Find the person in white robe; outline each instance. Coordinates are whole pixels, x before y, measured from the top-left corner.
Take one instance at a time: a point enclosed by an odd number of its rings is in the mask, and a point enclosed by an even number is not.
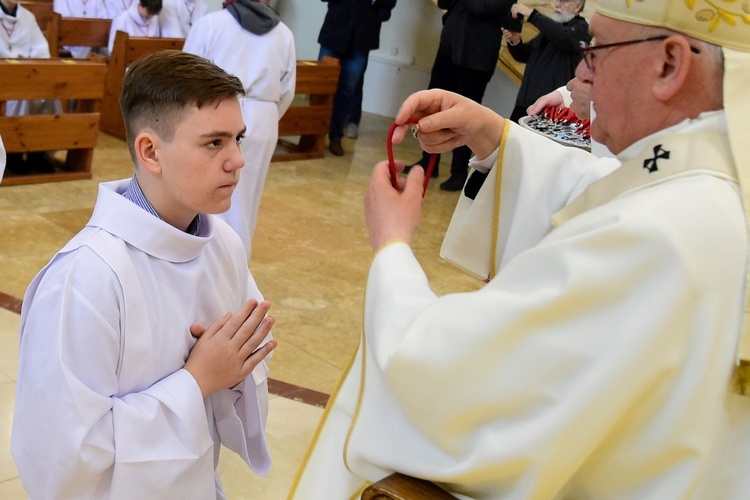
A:
[[[206,0],[164,0],[164,5],[159,17],[162,29],[162,36],[167,37],[186,38],[191,30],[194,23],[211,11]]]
[[[194,25],[186,40],[183,50],[208,58],[230,73],[239,77],[246,89],[246,95],[241,101],[244,120],[248,128],[242,148],[246,164],[240,177],[240,182],[233,195],[231,208],[220,216],[234,228],[241,237],[249,260],[252,252],[252,244],[263,187],[278,138],[278,122],[289,107],[294,97],[296,80],[296,55],[293,35],[274,10],[264,3],[251,0],[239,0],[227,3],[224,9],[203,17]]]
[[[746,302],[748,243],[747,197],[750,156],[747,133],[750,25],[719,20],[710,25],[695,16],[691,3],[599,0],[590,27],[598,45],[587,50],[576,76],[590,85],[597,114],[591,133],[617,155],[617,160],[599,158],[575,148],[566,148],[521,127],[460,96],[439,90],[420,92],[406,99],[397,116],[396,144],[404,137],[409,119],[418,118],[418,137],[424,150],[438,153],[466,143],[476,154],[471,166],[490,172],[476,198],[461,197],[440,254],[489,283],[473,292],[436,296],[409,245],[419,222],[424,171],[415,169],[393,189],[387,162],[376,164],[364,205],[374,252],[366,289],[363,337],[358,352],[331,400],[290,496],[295,499],[354,498],[366,485],[395,471],[432,481],[461,498],[744,499],[750,491],[750,404],[747,367],[750,356]]]
[[[4,146],[1,135],[0,138],[0,180],[1,182],[4,174],[6,163],[6,154]]]
[[[112,19],[116,18],[119,14],[126,10],[132,5],[133,1],[131,0],[104,0],[106,15],[107,18]]]
[[[206,60],[180,51],[163,51],[141,58],[130,67],[123,83],[122,105],[136,173],[131,179],[102,183],[91,220],[32,281],[23,300],[19,363],[11,448],[23,485],[31,498],[225,498],[217,470],[221,445],[237,453],[257,474],[266,475],[271,464],[264,432],[268,409],[267,360],[276,345],[269,332],[275,320],[248,269],[240,240],[231,228],[212,214],[226,210],[243,161],[238,144],[245,130],[237,95],[244,91],[240,81]]]
[[[117,31],[122,31],[127,33],[132,37],[155,37],[157,38],[162,36],[159,20],[159,14],[162,9],[162,0],[137,0],[132,3],[128,9],[122,12],[112,21],[108,45],[108,50],[111,55]]]
[[[113,18],[108,15],[108,9],[105,4],[105,0],[53,0],[53,10],[58,13],[63,17],[90,18],[109,19]],[[92,47],[78,46],[65,46],[64,49],[68,50],[74,58],[86,58],[91,51]]]
[[[18,0],[0,0],[0,24],[3,28],[0,32],[0,58],[50,58],[49,45],[34,16],[31,12],[19,4]],[[31,114],[56,114],[60,109],[58,100],[35,100],[10,101],[6,102],[5,116],[23,116]],[[54,170],[43,152],[28,153],[32,157],[25,161],[21,153],[10,153],[8,160],[9,168],[17,173],[22,174],[31,172],[26,163],[33,164],[47,171]]]

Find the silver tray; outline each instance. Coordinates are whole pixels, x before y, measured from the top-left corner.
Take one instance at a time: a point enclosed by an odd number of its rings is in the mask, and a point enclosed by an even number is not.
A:
[[[580,122],[574,121],[556,121],[550,120],[540,115],[534,116],[526,116],[519,119],[519,124],[524,127],[564,145],[576,147],[589,151],[591,150],[591,143],[590,139],[580,132]]]

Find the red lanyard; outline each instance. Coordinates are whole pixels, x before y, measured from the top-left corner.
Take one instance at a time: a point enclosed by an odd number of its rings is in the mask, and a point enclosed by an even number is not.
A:
[[[8,38],[8,43],[11,43],[11,38],[15,29],[17,25],[17,22],[15,22],[11,23],[11,27],[9,30],[6,25],[4,20],[0,19],[0,23],[5,31]]]
[[[395,122],[393,122],[390,127],[387,136],[386,144],[392,185],[396,190],[398,188],[396,168],[394,159],[392,137],[395,130],[399,125]],[[423,186],[423,198],[424,196],[436,162],[437,156],[436,154],[431,154],[430,157],[425,175]],[[406,124],[417,124],[419,120],[417,119],[407,120]]]

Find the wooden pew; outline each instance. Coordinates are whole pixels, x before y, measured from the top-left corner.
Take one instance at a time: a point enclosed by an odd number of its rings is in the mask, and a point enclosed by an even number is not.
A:
[[[122,81],[126,70],[135,60],[144,55],[162,50],[172,49],[181,50],[185,40],[181,38],[145,38],[131,37],[125,32],[117,31],[106,74],[104,96],[102,102],[100,127],[103,132],[121,139],[125,140],[125,128],[120,108],[119,102],[122,86]]]
[[[35,16],[37,23],[42,31],[42,32],[46,32],[48,26],[54,13],[53,10],[53,4],[52,2],[37,0],[22,0],[20,5],[30,11]]]
[[[63,17],[58,13],[53,13],[46,31],[46,36],[50,50],[50,54],[54,57],[59,57],[71,56],[62,47],[69,46],[83,46],[95,48],[107,48],[112,19],[74,18]]]
[[[83,60],[25,59],[0,59],[0,134],[8,153],[18,153],[66,150],[65,161],[55,160],[56,172],[47,174],[35,174],[16,176],[6,170],[2,185],[12,185],[83,179],[91,179],[91,163],[98,136],[99,120],[98,105],[103,96],[104,78],[107,66],[102,62]],[[51,115],[33,115],[14,117],[5,117],[6,101],[28,99],[75,99],[77,104],[74,112]]]
[[[279,122],[279,142],[272,161],[288,161],[323,157],[326,138],[330,125],[333,106],[333,98],[337,90],[340,68],[338,59],[326,57],[321,61],[297,61],[296,87],[295,92],[297,96],[305,95],[304,100],[297,99],[284,115]],[[299,136],[297,144],[286,137]]]

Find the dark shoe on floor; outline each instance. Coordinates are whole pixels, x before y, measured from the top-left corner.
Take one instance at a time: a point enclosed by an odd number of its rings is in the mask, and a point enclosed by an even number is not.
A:
[[[55,168],[52,162],[44,152],[31,152],[27,154],[26,163],[28,167],[34,170],[35,172],[48,174],[55,173]]]
[[[415,166],[421,166],[427,172],[428,162],[423,163],[422,160],[415,163],[404,167],[403,173],[406,174]],[[439,164],[433,170],[431,177],[436,179],[439,175]]]
[[[440,189],[445,191],[449,191],[453,192],[462,190],[466,181],[465,177],[450,176],[448,180],[440,184]]]
[[[16,175],[27,175],[32,173],[30,166],[25,162],[22,153],[8,153],[6,157],[6,167],[8,171]]]
[[[330,140],[329,143],[329,149],[332,154],[336,156],[342,156],[345,154],[342,145],[341,140]]]

